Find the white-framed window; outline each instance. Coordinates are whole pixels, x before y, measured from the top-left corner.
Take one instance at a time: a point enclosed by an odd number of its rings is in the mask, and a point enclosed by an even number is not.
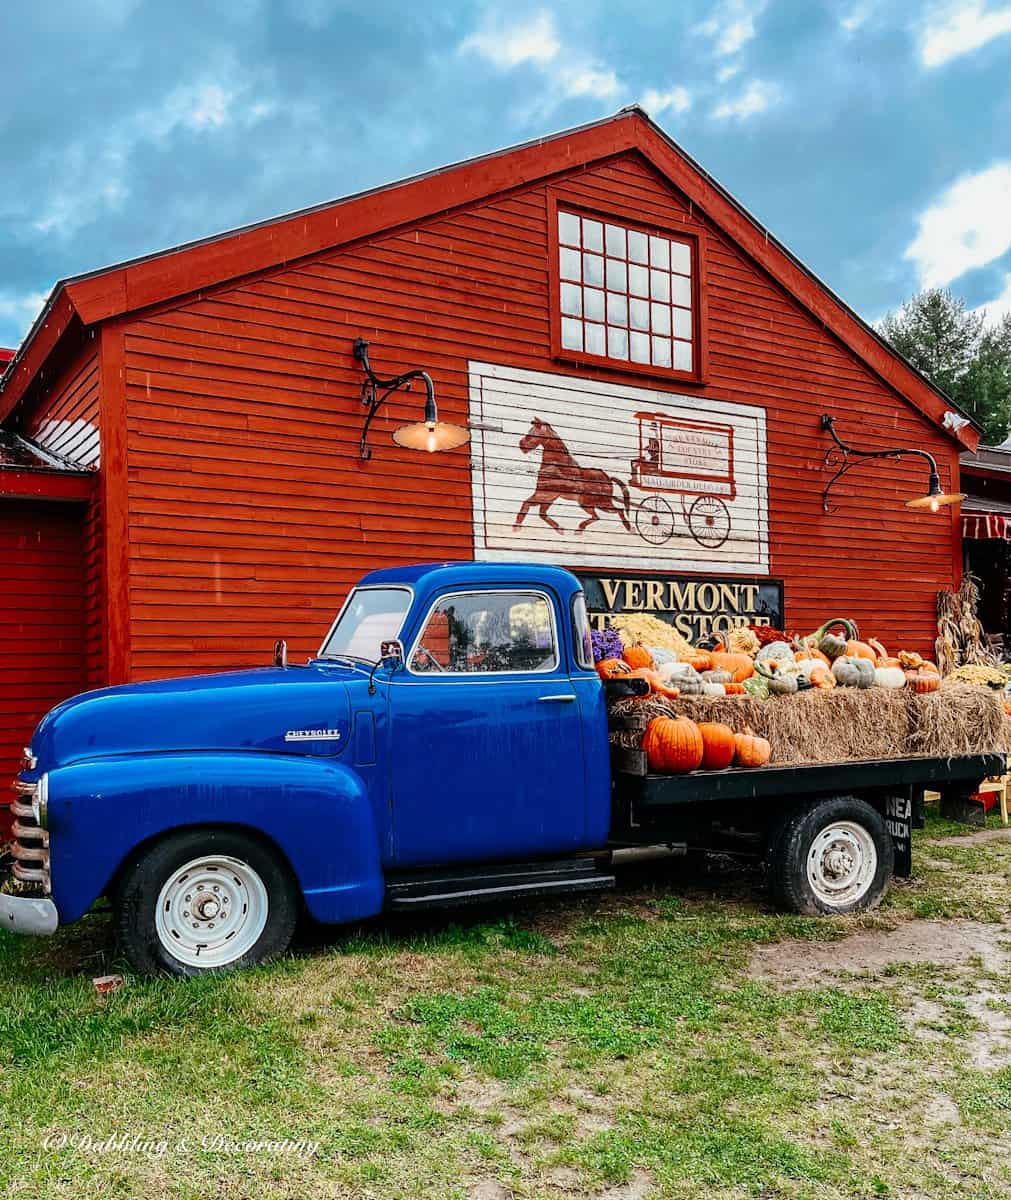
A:
[[[559,288],[559,348],[561,353],[609,359],[643,369],[692,373],[697,370],[695,336],[695,240],[647,231],[599,217],[559,208],[557,214]]]

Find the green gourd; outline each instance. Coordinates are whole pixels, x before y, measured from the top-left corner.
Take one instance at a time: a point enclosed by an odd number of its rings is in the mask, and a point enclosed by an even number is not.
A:
[[[848,619],[842,618],[834,618],[824,623],[807,641],[814,641],[818,649],[832,661],[845,655],[848,640],[859,638],[859,633],[856,623]],[[844,638],[830,632],[836,626],[842,626],[846,632]]]
[[[688,670],[692,673],[678,674],[671,677],[671,685],[677,687],[682,696],[703,695],[704,683],[700,675],[689,667]]]
[[[733,681],[733,674],[724,670],[714,669],[701,672],[701,678],[706,682],[724,684],[729,683]]]
[[[756,672],[765,682],[770,695],[791,695],[797,693],[799,686],[799,681],[796,675],[792,673],[784,673],[778,669],[774,670],[768,667],[762,662],[756,660]]]
[[[875,681],[875,666],[870,660],[849,656],[840,656],[835,659],[832,666],[832,672],[839,685],[864,689],[873,686]]]

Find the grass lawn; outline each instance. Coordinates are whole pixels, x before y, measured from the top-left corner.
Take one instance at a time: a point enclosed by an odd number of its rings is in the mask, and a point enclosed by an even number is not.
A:
[[[245,975],[182,983],[129,979],[121,991],[98,998],[90,979],[122,968],[111,956],[107,915],[97,913],[47,943],[0,935],[0,1195],[24,1197],[481,1197],[818,1197],[1007,1197],[1011,1193],[1011,982],[1004,947],[1011,880],[1011,837],[958,838],[968,831],[935,823],[916,839],[914,880],[898,882],[882,910],[858,921],[800,919],[770,913],[756,872],[677,859],[629,868],[615,894],[507,909],[376,922]],[[315,1142],[311,1154],[271,1147],[241,1153],[237,1144],[256,1139]],[[118,1137],[119,1150],[95,1145]]]

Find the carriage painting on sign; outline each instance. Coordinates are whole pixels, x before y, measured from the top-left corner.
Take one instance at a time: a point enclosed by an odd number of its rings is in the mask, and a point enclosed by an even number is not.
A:
[[[765,468],[765,412],[763,408],[564,376],[472,363],[470,369],[470,410],[476,558],[539,560],[574,566],[586,565],[702,569],[758,574],[768,572],[767,482]]]

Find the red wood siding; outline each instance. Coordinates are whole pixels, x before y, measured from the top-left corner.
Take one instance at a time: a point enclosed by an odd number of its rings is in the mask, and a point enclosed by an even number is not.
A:
[[[362,572],[382,564],[472,555],[470,459],[466,449],[429,458],[393,446],[388,432],[417,415],[418,393],[395,398],[374,428],[375,459],[360,464],[357,448],[363,413],[351,343],[359,334],[371,339],[373,363],[384,373],[422,365],[433,374],[444,419],[467,420],[467,362],[477,360],[671,390],[670,380],[557,362],[550,355],[548,187],[537,185],[471,209],[263,275],[125,323],[126,453],[129,476],[130,672],[134,678],[267,661],[274,637],[287,636],[294,659],[314,650],[347,589]],[[928,648],[932,643],[935,590],[953,580],[950,518],[915,515],[901,507],[903,497],[925,490],[924,470],[915,463],[878,463],[858,469],[840,490],[836,514],[821,514],[826,439],[817,422],[823,410],[840,416],[840,432],[868,445],[912,444],[934,451],[946,486],[957,458],[955,446],[882,382],[640,159],[629,153],[551,184],[556,198],[639,224],[681,225],[687,234],[705,234],[704,331],[708,361],[705,387],[678,384],[677,391],[767,407],[771,575],[785,579],[788,624],[806,631],[830,615],[853,615],[888,642]]]
[[[0,637],[5,650],[0,658],[0,803],[9,803],[8,784],[17,770],[20,753],[40,719],[53,705],[85,687],[84,657],[81,651],[84,634],[84,573],[81,530],[82,506],[53,503],[11,501],[0,504],[0,587],[5,601],[0,608]],[[1,811],[0,836],[6,831],[6,810]]]
[[[19,754],[43,714],[56,703],[87,687],[101,686],[105,679],[103,658],[104,599],[102,586],[103,532],[96,488],[89,504],[57,502],[0,502],[0,584],[6,597],[0,619],[5,644],[14,650],[0,662],[0,796],[4,796]],[[91,344],[68,364],[43,396],[23,418],[22,431],[54,452],[84,466],[97,466],[100,411],[97,349]]]

